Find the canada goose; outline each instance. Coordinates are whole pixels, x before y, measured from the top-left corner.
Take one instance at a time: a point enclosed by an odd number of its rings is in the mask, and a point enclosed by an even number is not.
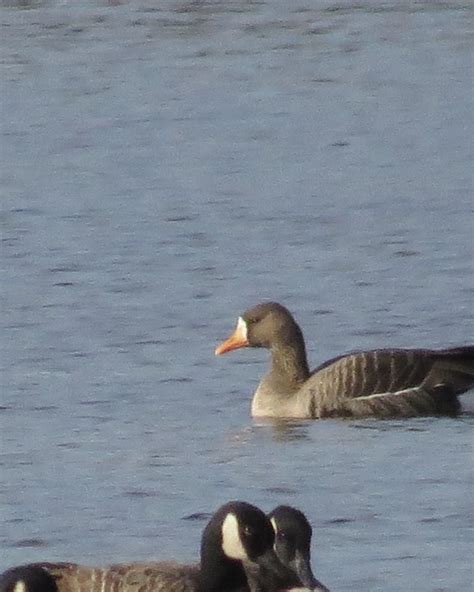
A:
[[[311,566],[311,548],[312,528],[304,513],[290,506],[282,505],[272,510],[268,515],[275,532],[275,538],[274,549],[277,556],[284,565],[293,571],[304,585],[313,590],[320,592],[329,592],[329,589],[314,577]]]
[[[7,571],[0,578],[0,592],[278,592],[290,590],[301,584],[298,578],[278,560],[273,550],[274,530],[269,520],[261,510],[245,502],[233,501],[222,506],[212,517],[202,533],[200,566],[158,562],[119,564],[101,568],[88,567],[69,563],[40,563],[17,567]],[[52,587],[51,577],[56,588]],[[45,588],[40,587],[45,581]]]
[[[348,353],[325,362],[310,373],[302,331],[289,311],[278,303],[268,302],[250,308],[239,318],[234,333],[215,349],[216,356],[241,347],[263,347],[271,350],[271,367],[258,386],[253,398],[252,416],[285,418],[364,417],[370,416],[389,417],[404,417],[439,414],[456,414],[460,407],[457,395],[474,386],[474,346],[469,346],[438,350],[416,349],[385,349]]]
[[[55,580],[52,576],[43,569],[35,566],[20,566],[8,570],[0,576],[0,592],[59,592]]]

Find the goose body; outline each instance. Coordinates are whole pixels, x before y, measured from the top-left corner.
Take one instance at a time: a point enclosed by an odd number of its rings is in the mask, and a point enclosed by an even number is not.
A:
[[[241,347],[263,347],[271,350],[271,368],[260,382],[252,400],[252,415],[256,417],[301,418],[350,417],[404,417],[440,414],[454,415],[459,411],[458,395],[474,387],[474,345],[440,350],[420,349],[379,349],[348,353],[327,361],[310,373],[303,334],[290,312],[280,304],[271,302],[258,305],[246,311],[239,319],[234,333],[216,348],[216,356]]]
[[[296,575],[280,562],[273,549],[274,530],[269,520],[261,510],[244,502],[235,501],[225,504],[212,517],[203,532],[201,543],[201,560],[199,565],[178,564],[170,562],[126,563],[102,567],[91,567],[70,563],[39,563],[16,567],[0,575],[0,592],[280,592],[302,584]]]
[[[0,576],[0,592],[193,592],[207,589],[201,587],[198,566],[159,562],[149,562],[145,564],[138,563],[113,565],[101,568],[96,568],[70,563],[45,563],[31,564],[11,569]],[[218,588],[224,592],[228,590],[239,592],[313,592],[325,591],[326,588],[302,587],[298,584],[293,585],[297,580],[287,573],[284,577],[278,575],[275,581],[266,574],[262,580],[262,573],[254,572],[250,565],[245,569],[248,583],[234,585],[230,582],[223,588]]]
[[[199,590],[199,570],[197,566],[158,562],[122,564],[112,565],[101,567],[92,567],[71,563],[55,563],[44,562],[25,566],[30,572],[45,573],[53,579],[55,588],[48,590],[36,587],[33,583],[26,586],[25,591],[13,589],[4,592],[143,592],[187,592]]]

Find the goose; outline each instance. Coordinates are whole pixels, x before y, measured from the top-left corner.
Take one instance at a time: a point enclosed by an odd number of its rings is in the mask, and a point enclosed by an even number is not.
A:
[[[126,563],[99,568],[69,563],[36,563],[9,569],[0,578],[0,592],[286,592],[299,590],[301,583],[294,573],[281,563],[273,550],[274,530],[269,520],[261,510],[247,502],[231,501],[218,509],[204,529],[201,541],[201,556],[200,565],[177,564],[170,562]]]
[[[311,549],[312,527],[304,513],[292,506],[280,505],[272,510],[268,515],[275,532],[274,551],[281,562],[295,573],[304,585],[315,591],[322,592],[329,592],[329,589],[316,579],[311,568]]]
[[[266,302],[250,308],[239,317],[234,332],[214,350],[219,355],[243,347],[263,347],[271,350],[271,364],[269,372],[261,380],[253,397],[251,412],[253,417],[294,418],[317,419],[331,417],[409,417],[425,415],[456,415],[461,408],[457,396],[474,386],[474,345],[437,350],[425,349],[380,349],[347,353],[323,363],[313,371],[309,370],[303,333],[288,309],[275,302]]]
[[[0,592],[58,592],[54,577],[45,570],[39,567],[33,565],[31,566],[21,566],[9,569],[0,576]]]

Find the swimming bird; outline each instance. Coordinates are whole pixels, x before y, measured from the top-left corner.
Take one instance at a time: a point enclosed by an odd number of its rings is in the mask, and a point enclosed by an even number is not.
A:
[[[233,334],[215,349],[216,356],[241,347],[261,347],[271,350],[271,364],[269,372],[261,380],[253,397],[251,412],[254,417],[295,418],[354,417],[404,417],[442,414],[455,415],[461,409],[457,396],[474,386],[474,345],[437,350],[425,349],[379,349],[348,353],[329,360],[310,373],[302,331],[290,312],[281,304],[269,302],[252,307],[240,316]]]
[[[283,564],[294,572],[303,584],[312,590],[320,592],[329,592],[329,589],[316,579],[311,569],[311,549],[312,529],[311,525],[303,512],[291,506],[281,505],[272,510],[268,515],[275,532],[275,538],[274,549],[277,556]]]
[[[170,562],[155,562],[120,564],[99,568],[89,567],[71,563],[39,563],[20,566],[7,571],[0,578],[0,592],[279,592],[293,589],[301,584],[299,579],[279,561],[273,549],[274,531],[270,521],[260,509],[245,502],[233,501],[222,506],[212,517],[203,532],[201,543],[201,556],[200,565],[177,564]]]
[[[34,566],[21,566],[10,569],[0,575],[0,592],[58,592],[54,577],[45,570],[39,567]]]

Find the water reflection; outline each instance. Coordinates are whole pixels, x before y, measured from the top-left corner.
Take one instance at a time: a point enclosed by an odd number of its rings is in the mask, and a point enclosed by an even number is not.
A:
[[[253,420],[253,423],[257,429],[270,432],[273,442],[283,443],[299,441],[307,441],[311,440],[308,428],[311,424],[311,421],[307,420],[261,418]]]

